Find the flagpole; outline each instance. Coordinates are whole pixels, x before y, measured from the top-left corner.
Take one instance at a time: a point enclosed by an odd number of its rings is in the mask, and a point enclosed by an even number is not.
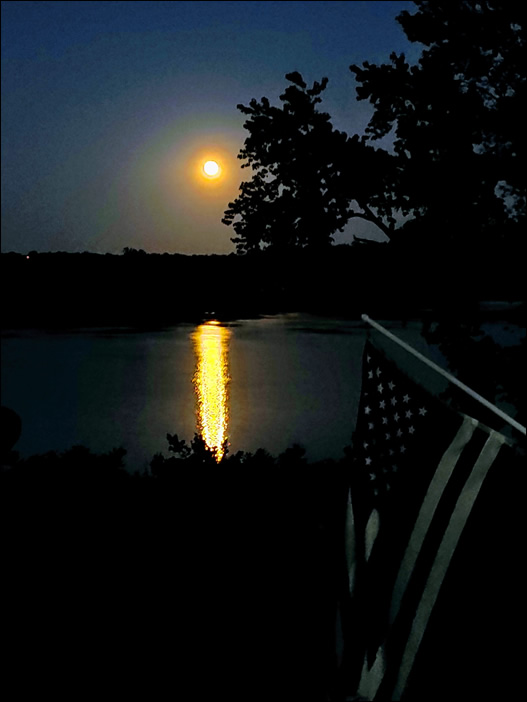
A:
[[[514,419],[449,373],[383,327],[363,313],[361,319],[386,336],[434,370],[465,392],[474,399],[478,401],[523,434],[526,435],[526,428]]]

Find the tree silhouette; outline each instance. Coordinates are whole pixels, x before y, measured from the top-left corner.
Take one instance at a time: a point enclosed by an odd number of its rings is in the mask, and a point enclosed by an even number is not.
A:
[[[124,247],[122,251],[123,255],[128,256],[134,256],[134,257],[147,255],[146,254],[145,250],[141,249],[136,249],[132,247]]]
[[[434,235],[443,242],[456,240],[468,247],[473,243],[494,245],[499,240],[513,241],[519,234],[519,223],[525,216],[525,171],[524,167],[525,140],[522,116],[526,84],[523,63],[525,43],[524,20],[516,4],[491,2],[431,3],[419,0],[414,16],[405,11],[397,18],[410,40],[423,43],[426,47],[417,65],[410,66],[402,55],[391,54],[391,64],[350,66],[359,84],[358,99],[369,99],[375,110],[366,131],[371,141],[393,134],[398,164],[393,185],[394,203],[413,218],[403,229],[417,232],[429,242]]]
[[[248,106],[238,105],[238,110],[250,117],[243,126],[250,132],[238,157],[245,162],[241,168],[252,168],[252,179],[241,184],[241,194],[226,210],[223,223],[233,226],[237,236],[232,239],[238,251],[244,253],[269,247],[284,251],[298,248],[323,249],[331,244],[333,234],[342,228],[351,217],[359,217],[374,222],[389,236],[395,221],[392,217],[392,203],[384,185],[394,159],[386,152],[374,149],[357,136],[350,138],[344,133],[334,129],[327,113],[319,111],[320,96],[328,84],[327,77],[308,88],[299,72],[285,75],[290,84],[280,97],[283,107],[272,106],[267,98],[253,99]]]

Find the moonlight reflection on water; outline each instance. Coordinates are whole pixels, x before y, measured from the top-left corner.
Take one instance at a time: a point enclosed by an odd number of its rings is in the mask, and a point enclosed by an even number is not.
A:
[[[228,418],[228,387],[229,379],[228,350],[230,331],[215,321],[209,321],[199,326],[192,336],[196,358],[196,369],[193,379],[197,400],[197,428],[207,447],[214,454],[216,461],[220,462],[224,454],[227,440]]]

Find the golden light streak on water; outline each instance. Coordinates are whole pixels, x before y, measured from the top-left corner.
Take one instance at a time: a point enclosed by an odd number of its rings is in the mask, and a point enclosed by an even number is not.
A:
[[[209,321],[199,326],[192,336],[197,360],[193,381],[197,398],[197,424],[199,432],[209,450],[213,453],[218,463],[224,455],[227,438],[228,420],[228,387],[229,379],[228,356],[228,345],[231,332],[216,321]]]

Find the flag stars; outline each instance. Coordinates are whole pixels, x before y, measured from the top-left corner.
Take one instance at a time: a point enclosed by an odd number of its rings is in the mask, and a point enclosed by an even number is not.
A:
[[[425,423],[421,424],[421,418],[427,418],[431,411],[424,397],[409,383],[407,384],[394,373],[374,354],[364,355],[365,362],[360,410],[363,430],[363,435],[357,445],[360,454],[365,478],[370,484],[369,491],[373,499],[378,499],[393,489],[397,477],[396,473],[404,461],[408,460],[413,444]]]

